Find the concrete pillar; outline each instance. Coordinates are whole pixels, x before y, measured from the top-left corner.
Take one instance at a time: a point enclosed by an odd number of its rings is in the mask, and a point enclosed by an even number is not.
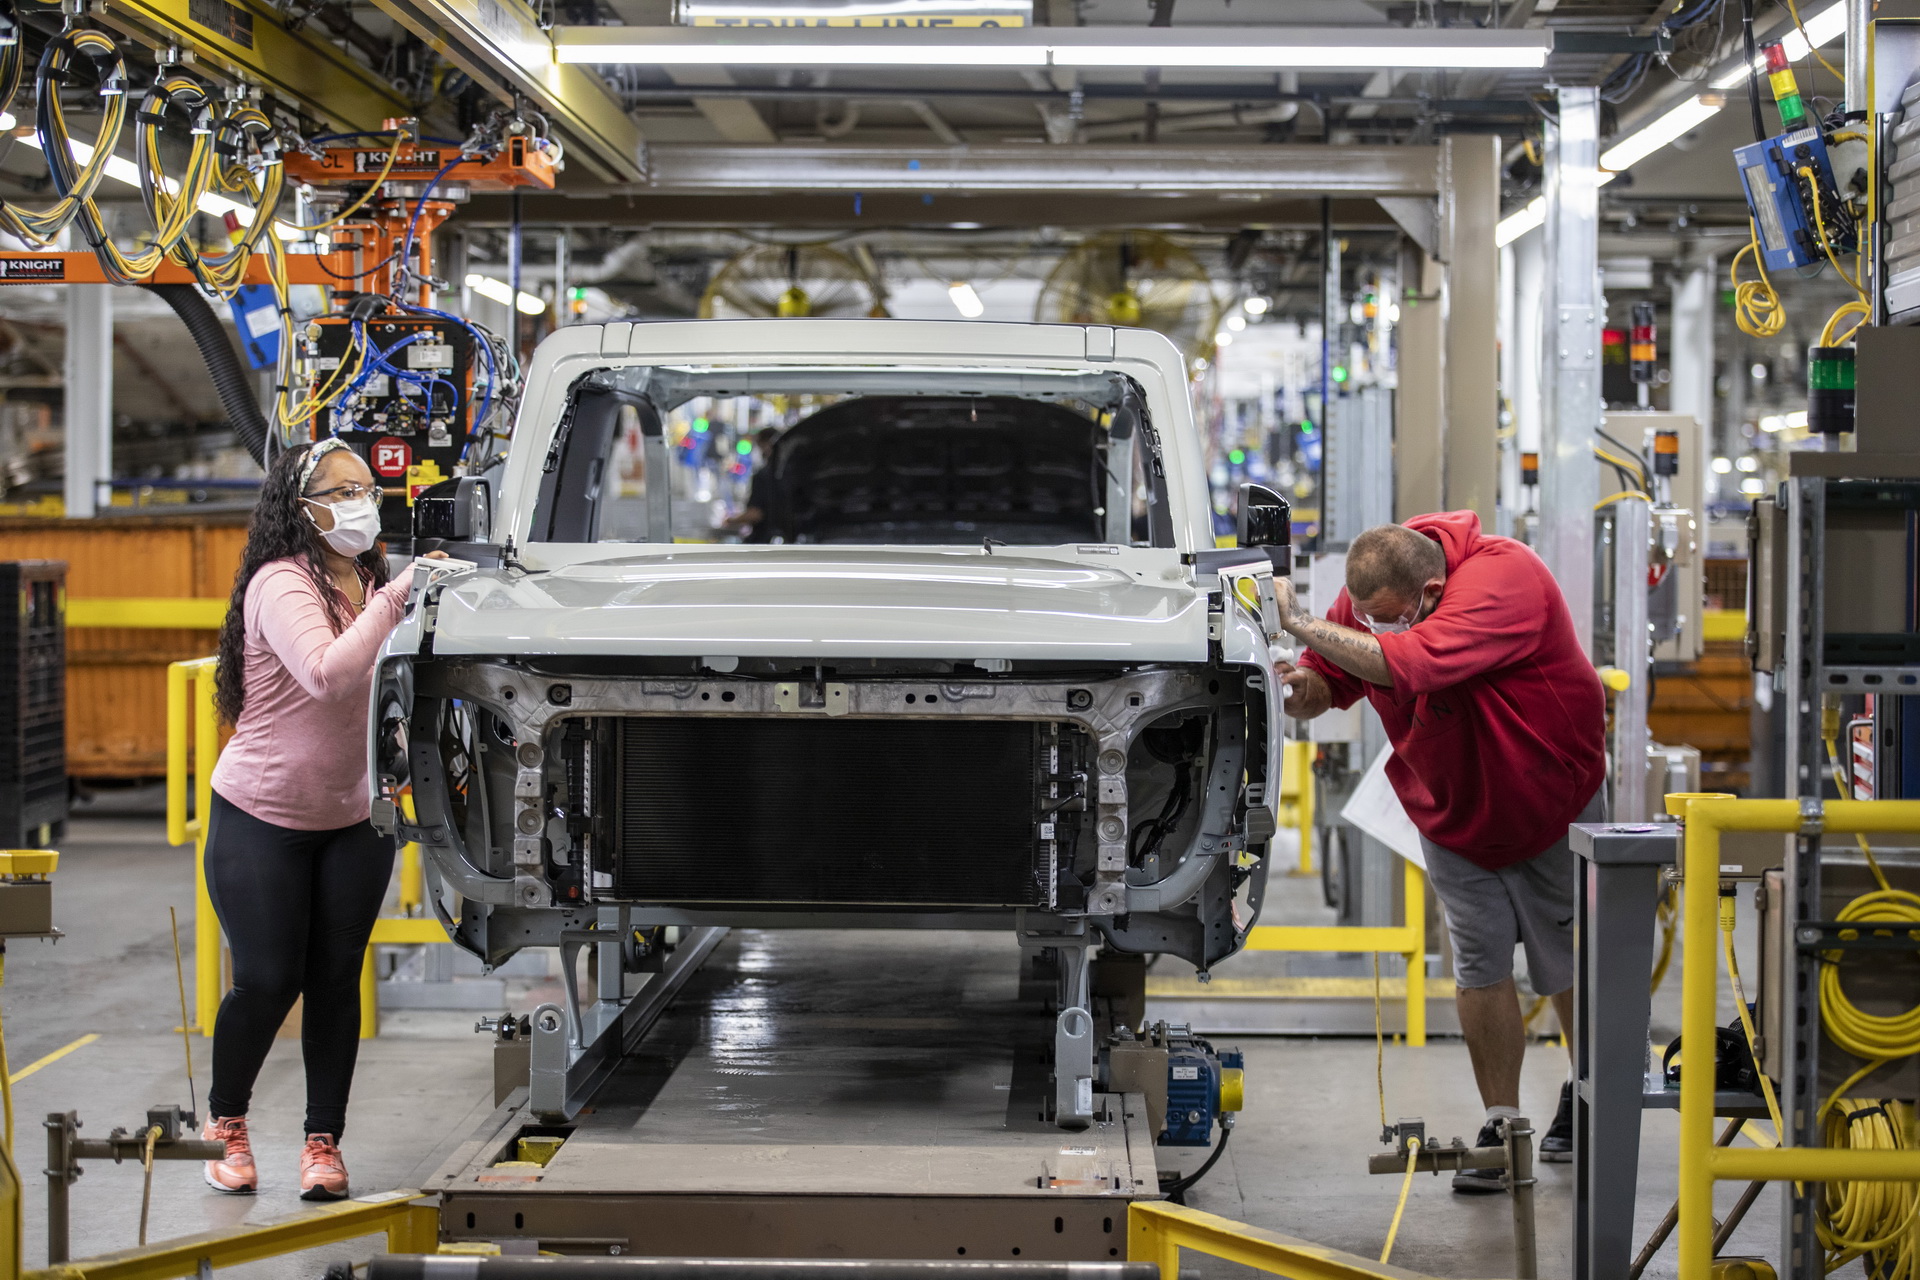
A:
[[[1443,140],[1440,208],[1442,255],[1445,262],[1444,383],[1445,402],[1443,507],[1476,510],[1488,531],[1494,528],[1498,489],[1498,252],[1494,239],[1500,200],[1500,138],[1490,135],[1449,135]]]
[[[1593,505],[1598,497],[1597,462],[1592,452],[1602,415],[1600,392],[1600,335],[1603,308],[1598,263],[1597,226],[1599,100],[1595,88],[1560,88],[1558,122],[1547,126],[1546,203],[1546,359],[1543,367],[1545,391],[1541,461],[1541,518],[1537,548],[1562,588],[1576,633],[1590,656],[1593,651],[1594,554]]]
[[[67,334],[64,366],[65,510],[68,517],[92,517],[107,497],[100,483],[112,477],[111,441],[113,380],[112,286],[101,284],[66,285]]]
[[[1406,278],[1409,287],[1401,302],[1401,318],[1398,327],[1394,438],[1395,486],[1394,519],[1401,522],[1412,516],[1444,509],[1445,425],[1445,322],[1441,266],[1416,249]]]

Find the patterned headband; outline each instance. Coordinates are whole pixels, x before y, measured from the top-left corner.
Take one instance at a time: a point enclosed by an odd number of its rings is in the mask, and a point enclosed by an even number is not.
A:
[[[312,447],[302,469],[298,489],[299,496],[305,496],[312,476],[321,458],[331,453],[351,448],[346,442],[336,437],[330,437],[321,441]]]

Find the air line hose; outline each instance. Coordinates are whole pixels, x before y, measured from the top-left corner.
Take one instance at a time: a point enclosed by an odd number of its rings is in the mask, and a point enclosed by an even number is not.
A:
[[[248,376],[222,325],[196,287],[185,283],[146,283],[141,286],[164,299],[186,326],[200,352],[237,437],[257,463],[265,465],[268,426]]]

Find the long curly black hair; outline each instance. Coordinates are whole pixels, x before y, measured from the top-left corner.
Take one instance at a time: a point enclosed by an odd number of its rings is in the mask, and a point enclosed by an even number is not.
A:
[[[319,530],[301,507],[300,477],[313,446],[283,451],[270,466],[250,520],[248,538],[220,633],[214,698],[219,715],[230,724],[236,724],[244,707],[245,600],[250,583],[263,566],[275,560],[294,558],[301,560],[320,590],[336,635],[353,622],[352,605],[334,585],[327,568]],[[378,544],[357,558],[357,563],[370,574],[375,588],[390,580],[383,551]]]

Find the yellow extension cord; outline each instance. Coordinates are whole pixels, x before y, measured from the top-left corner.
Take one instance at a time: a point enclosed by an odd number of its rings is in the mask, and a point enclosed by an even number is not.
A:
[[[1379,1261],[1382,1265],[1388,1263],[1407,1202],[1411,1184],[1416,1169],[1417,1159],[1421,1144],[1417,1138],[1408,1138],[1408,1161],[1396,1207]]]
[[[1749,336],[1764,338],[1776,336],[1783,330],[1786,318],[1784,307],[1766,272],[1764,262],[1759,252],[1757,227],[1750,218],[1750,240],[1734,256],[1729,267],[1729,281],[1735,295],[1735,315],[1737,326]],[[1759,280],[1742,280],[1739,275],[1740,261],[1751,254],[1759,275]]]
[[[1835,1045],[1867,1062],[1828,1097],[1820,1109],[1824,1144],[1831,1148],[1897,1150],[1914,1146],[1914,1113],[1907,1104],[1845,1096],[1850,1088],[1888,1062],[1920,1052],[1920,1006],[1889,1016],[1869,1014],[1853,1003],[1842,987],[1837,954],[1822,957],[1820,992],[1822,1025]],[[1826,1253],[1827,1273],[1864,1256],[1870,1280],[1919,1280],[1913,1220],[1920,1209],[1920,1186],[1894,1182],[1826,1182],[1815,1231]],[[1920,896],[1892,887],[1863,834],[1855,837],[1879,888],[1854,898],[1838,915],[1839,921],[1920,925]],[[1822,730],[1830,767],[1839,795],[1852,799],[1853,792],[1838,752],[1839,708],[1829,703],[1822,711]]]

